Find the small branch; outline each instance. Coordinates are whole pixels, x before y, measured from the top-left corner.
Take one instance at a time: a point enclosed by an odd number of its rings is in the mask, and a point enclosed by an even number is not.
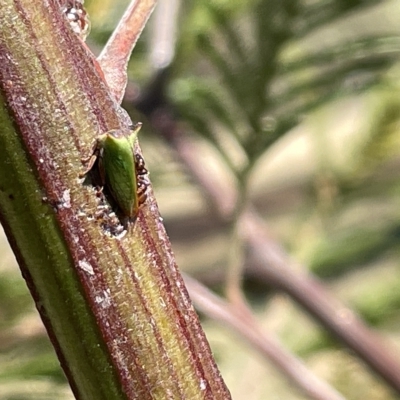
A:
[[[142,31],[156,4],[156,0],[132,0],[132,1],[112,35],[98,58],[98,61],[104,73],[105,79],[116,102],[120,104],[124,95],[125,89],[127,82],[127,66],[132,51]]]
[[[261,220],[253,211],[248,211],[245,219],[246,223],[243,235],[250,248],[251,262],[257,270],[257,275],[267,282],[271,282],[286,292],[296,300],[337,337],[356,353],[389,384],[396,390],[400,392],[400,364],[393,351],[386,347],[382,338],[369,328],[365,324],[352,310],[342,304],[328,292],[322,284],[314,277],[306,273],[299,272],[281,246],[268,236]]]
[[[283,347],[276,337],[267,334],[254,318],[250,309],[243,306],[239,307],[228,303],[213,293],[194,279],[184,274],[185,283],[190,293],[190,295],[197,309],[220,323],[225,323],[237,332],[252,346],[270,360],[306,394],[311,398],[317,400],[344,400],[344,397],[330,386],[316,377],[299,359],[294,356]]]

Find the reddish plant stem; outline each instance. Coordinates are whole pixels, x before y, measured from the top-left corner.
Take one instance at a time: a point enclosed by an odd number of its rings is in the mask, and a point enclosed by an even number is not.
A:
[[[132,0],[130,4],[108,42],[99,56],[98,61],[104,74],[104,76],[112,94],[118,104],[120,104],[124,94],[127,81],[127,65],[132,51],[142,31],[156,4],[156,0]]]
[[[98,216],[102,205],[96,188],[78,178],[83,169],[82,161],[91,151],[93,141],[98,135],[116,128],[127,129],[131,122],[113,98],[88,50],[71,30],[56,1],[5,0],[0,8],[0,98],[0,148],[4,151],[0,161],[0,218],[27,279],[44,322],[51,335],[77,398],[84,399],[230,399],[230,395],[220,375],[176,265],[151,187],[137,221],[121,236],[117,237],[112,230],[123,221],[115,222],[111,203],[106,205],[107,211]]]

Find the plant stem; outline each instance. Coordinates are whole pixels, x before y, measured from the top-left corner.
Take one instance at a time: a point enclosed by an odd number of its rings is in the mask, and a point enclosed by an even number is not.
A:
[[[78,177],[84,169],[82,160],[90,154],[93,142],[97,136],[112,129],[127,129],[131,123],[104,82],[93,56],[72,31],[56,1],[4,0],[0,8],[0,149],[0,219],[76,397],[80,399],[150,399],[231,399],[213,359],[210,349],[177,268],[151,189],[137,220],[123,236],[116,237],[109,228],[116,224],[109,204],[101,211],[101,201],[95,188]]]

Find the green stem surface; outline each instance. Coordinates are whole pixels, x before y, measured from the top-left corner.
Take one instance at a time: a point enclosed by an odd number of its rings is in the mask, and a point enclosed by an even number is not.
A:
[[[81,160],[89,155],[95,138],[111,129],[125,128],[131,123],[110,95],[98,65],[90,52],[71,31],[56,1],[4,0],[0,9],[0,197],[0,219],[76,397],[82,399],[229,399],[230,395],[213,360],[210,349],[177,268],[151,190],[135,224],[122,238],[107,235],[98,216],[99,198],[93,186],[83,183],[78,175],[85,169]]]

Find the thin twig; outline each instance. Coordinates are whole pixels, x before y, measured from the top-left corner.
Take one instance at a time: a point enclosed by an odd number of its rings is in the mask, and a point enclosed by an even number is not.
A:
[[[156,4],[156,0],[133,0],[127,9],[118,25],[101,53],[98,58],[107,83],[116,101],[120,104],[124,94],[127,81],[127,65],[132,51],[142,31]]]
[[[281,371],[301,388],[310,398],[318,400],[344,400],[344,397],[329,385],[315,376],[301,361],[283,347],[277,338],[265,332],[253,316],[251,310],[242,307],[238,308],[228,303],[213,293],[194,279],[184,274],[184,280],[193,301],[197,309],[205,314],[209,317],[226,324],[231,327],[237,332],[251,345],[274,363]]]

